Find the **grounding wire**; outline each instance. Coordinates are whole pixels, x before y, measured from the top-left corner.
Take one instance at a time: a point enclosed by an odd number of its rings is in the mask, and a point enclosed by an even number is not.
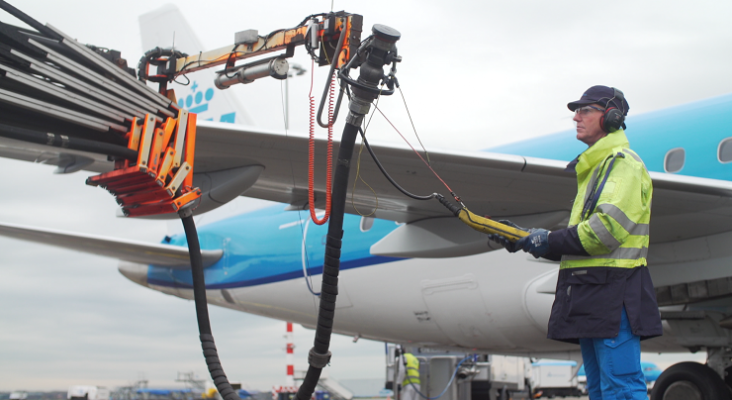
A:
[[[426,156],[427,160],[427,162],[431,164],[431,161],[429,155],[418,134],[414,123],[410,112],[405,98],[402,91],[401,86],[397,85],[398,89],[402,99],[407,113],[414,132]]]
[[[362,137],[363,142],[368,150],[377,166],[390,183],[401,192],[407,196],[414,199],[419,200],[428,200],[432,199],[436,197],[436,193],[426,196],[422,196],[413,194],[409,192],[405,189],[400,186],[388,173],[378,159],[376,155],[371,147],[368,142],[363,131],[359,127],[359,131]]]
[[[439,175],[432,167],[412,145],[396,127],[377,106],[376,109],[394,129],[406,143],[422,161],[435,176],[448,190],[455,200],[462,204],[461,200],[449,186]]]

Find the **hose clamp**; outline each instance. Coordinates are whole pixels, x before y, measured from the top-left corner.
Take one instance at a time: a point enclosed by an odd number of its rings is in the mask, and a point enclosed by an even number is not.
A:
[[[329,351],[325,354],[316,353],[315,348],[311,348],[309,352],[308,358],[308,362],[312,367],[321,369],[325,367],[330,361],[332,353]]]
[[[191,207],[184,207],[178,211],[180,218],[185,218],[189,217],[193,215],[193,208]]]

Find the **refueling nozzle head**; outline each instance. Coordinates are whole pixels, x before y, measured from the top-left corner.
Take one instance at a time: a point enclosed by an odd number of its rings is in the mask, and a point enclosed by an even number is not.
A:
[[[379,24],[375,24],[372,28],[372,32],[375,38],[384,42],[389,43],[394,43],[399,40],[401,36],[400,32],[395,29],[385,25]]]

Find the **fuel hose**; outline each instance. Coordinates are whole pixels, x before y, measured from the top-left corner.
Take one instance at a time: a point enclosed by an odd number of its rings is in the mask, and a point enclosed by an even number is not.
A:
[[[333,191],[331,203],[331,214],[327,234],[319,309],[314,344],[308,355],[309,366],[303,383],[298,390],[297,400],[309,400],[319,380],[323,368],[329,363],[331,355],[329,347],[334,320],[338,287],[338,280],[343,232],[343,224],[350,167],[355,141],[358,133],[358,127],[348,123],[344,127],[336,164],[336,168],[333,179]]]
[[[194,299],[199,330],[199,335],[204,355],[210,375],[220,395],[226,400],[241,400],[238,395],[231,386],[224,372],[223,367],[219,358],[212,333],[207,304],[204,273],[201,251],[195,223],[190,208],[184,208],[179,214],[182,221],[188,245],[191,267],[193,285]]]
[[[369,91],[354,87],[353,94],[349,103],[349,111],[343,131],[333,177],[331,204],[331,214],[327,233],[320,301],[314,343],[308,355],[309,366],[305,377],[296,395],[296,400],[309,400],[317,386],[322,370],[330,361],[331,355],[329,348],[333,328],[338,290],[338,281],[345,209],[350,168],[355,142],[364,117],[368,112],[373,101],[379,95]],[[375,89],[384,76],[383,69],[389,54],[396,51],[395,43],[401,36],[399,32],[389,27],[377,24],[373,26],[374,39],[369,43],[367,60],[360,66],[359,85]]]

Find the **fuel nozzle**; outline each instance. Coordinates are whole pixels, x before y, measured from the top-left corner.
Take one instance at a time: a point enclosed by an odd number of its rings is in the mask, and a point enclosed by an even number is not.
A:
[[[365,62],[360,66],[360,74],[356,82],[360,85],[355,85],[353,90],[356,95],[361,97],[374,99],[380,94],[385,94],[383,90],[379,90],[378,86],[381,82],[386,80],[388,76],[384,74],[383,67],[392,63],[398,58],[395,43],[400,39],[401,35],[398,31],[385,25],[377,24],[372,27],[373,38],[368,48],[368,55]]]
[[[348,68],[342,69],[338,76],[352,87],[353,95],[349,104],[349,115],[346,121],[356,126],[360,126],[364,115],[368,114],[372,102],[380,95],[389,95],[393,93],[393,89],[384,89],[378,87],[380,83],[388,83],[389,75],[385,75],[382,67],[396,62],[396,48],[395,43],[400,39],[401,35],[398,31],[385,25],[375,24],[372,29],[372,38],[366,45],[359,49],[359,53],[366,52],[365,60],[359,67],[360,72],[359,77],[355,80],[348,75]]]

